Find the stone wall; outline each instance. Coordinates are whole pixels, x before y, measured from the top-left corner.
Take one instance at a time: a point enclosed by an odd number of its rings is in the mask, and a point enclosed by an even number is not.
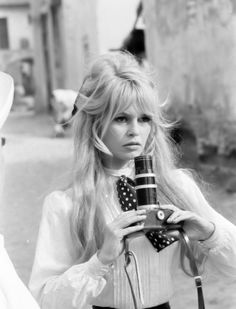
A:
[[[159,84],[161,100],[165,100],[168,96],[169,103],[167,108],[170,118],[179,120],[191,129],[196,137],[198,154],[203,155],[209,148],[213,148],[219,155],[229,155],[236,150],[236,73],[236,0],[174,0],[149,0],[143,1],[144,9],[144,17],[146,28],[146,44],[148,60],[153,64],[157,72],[157,83]]]

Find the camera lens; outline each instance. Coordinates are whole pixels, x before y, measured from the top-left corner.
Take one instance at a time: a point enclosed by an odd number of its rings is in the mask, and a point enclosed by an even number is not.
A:
[[[153,170],[152,157],[147,155],[145,157],[144,155],[142,156],[135,157],[135,171],[136,175],[148,173],[153,173]]]
[[[152,157],[150,156],[139,156],[134,158],[135,166],[135,181],[136,185],[135,187],[137,195],[137,203],[139,208],[151,209],[156,208],[158,204],[157,197],[157,187],[155,179],[155,175],[153,170]]]

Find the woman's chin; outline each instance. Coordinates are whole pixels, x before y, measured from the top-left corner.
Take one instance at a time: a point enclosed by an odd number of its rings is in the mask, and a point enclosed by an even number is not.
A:
[[[138,156],[140,156],[142,153],[142,151],[138,150],[140,151],[134,151],[127,154],[126,157],[127,160],[131,160]]]

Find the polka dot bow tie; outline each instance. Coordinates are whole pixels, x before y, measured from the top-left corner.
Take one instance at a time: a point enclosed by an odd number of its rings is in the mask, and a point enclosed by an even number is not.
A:
[[[131,179],[123,175],[118,179],[116,186],[117,184],[117,189],[118,197],[121,207],[122,210],[125,211],[136,209],[137,209],[137,198],[135,188],[135,182]],[[170,245],[174,242],[178,240],[178,237],[177,237],[173,235],[168,235],[168,232],[164,231],[165,230],[162,230],[158,231],[150,231],[145,233],[146,236],[152,244],[153,246],[156,250],[158,252]]]

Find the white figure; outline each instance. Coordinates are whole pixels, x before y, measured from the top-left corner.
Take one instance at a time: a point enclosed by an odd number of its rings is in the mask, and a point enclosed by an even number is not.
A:
[[[4,247],[4,240],[2,235],[0,235],[0,309],[39,309],[38,305],[17,274],[13,265]],[[6,73],[0,72],[0,131],[8,115],[12,105],[13,99],[14,87],[14,83],[12,77]],[[4,165],[3,158],[3,153],[2,146],[0,143],[0,200],[1,198],[1,193],[3,186]]]

